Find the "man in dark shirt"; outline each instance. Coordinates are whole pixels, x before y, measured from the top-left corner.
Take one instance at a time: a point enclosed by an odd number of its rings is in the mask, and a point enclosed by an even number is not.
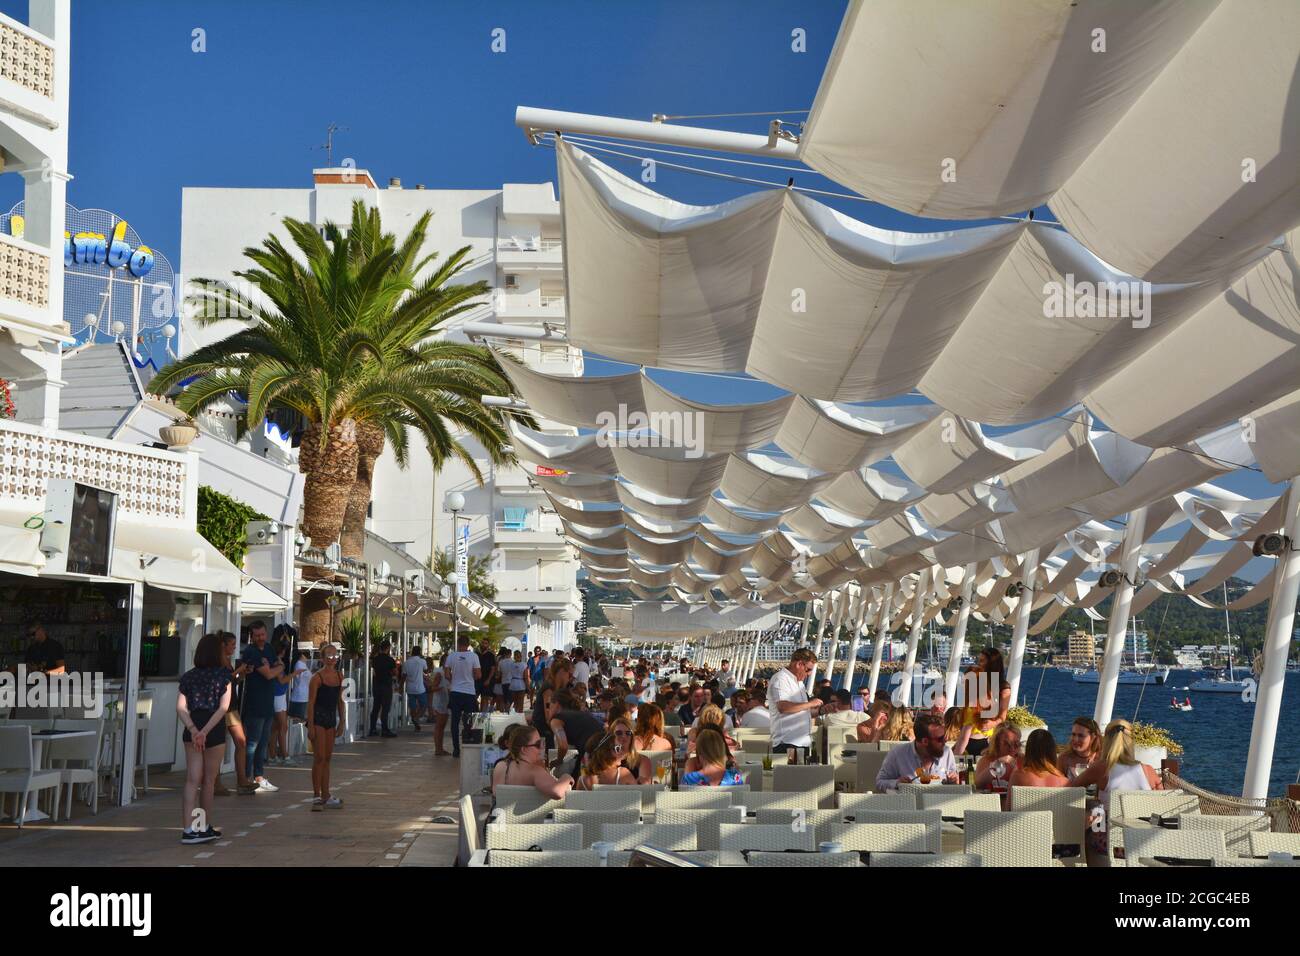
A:
[[[64,649],[58,642],[49,638],[42,624],[34,624],[27,634],[32,642],[25,651],[25,663],[28,671],[38,671],[51,674],[65,673]]]
[[[391,645],[388,641],[383,641],[372,659],[373,676],[372,689],[374,700],[370,717],[370,726],[368,736],[376,736],[376,722],[382,723],[382,737],[391,738],[398,736],[389,728],[389,718],[397,666],[396,662],[389,653]]]
[[[602,722],[587,712],[580,710],[580,703],[569,691],[562,691],[554,696],[546,710],[547,721],[553,734],[558,755],[562,759],[572,748],[579,756],[579,763],[588,743],[598,740],[604,729]]]
[[[271,729],[274,721],[274,695],[277,679],[284,669],[284,665],[267,645],[268,634],[264,622],[257,620],[249,628],[250,642],[243,650],[239,659],[251,668],[245,682],[241,719],[247,739],[246,760],[247,779],[252,782],[247,789],[240,788],[239,793],[244,794],[259,791],[272,792],[279,789],[268,781],[263,774]]]
[[[701,686],[696,686],[691,691],[689,700],[678,711],[683,727],[689,727],[693,724],[699,713],[710,701],[710,696],[708,690]]]
[[[496,667],[497,659],[486,640],[480,643],[479,652],[481,677],[477,683],[482,709],[486,711],[493,709],[494,697],[492,687],[486,683]]]

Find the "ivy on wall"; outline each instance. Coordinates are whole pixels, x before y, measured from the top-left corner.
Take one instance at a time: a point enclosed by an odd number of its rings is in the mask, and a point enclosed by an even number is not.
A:
[[[198,493],[197,531],[238,568],[242,568],[242,562],[247,550],[246,525],[249,521],[270,519],[255,509],[208,486],[200,486]]]

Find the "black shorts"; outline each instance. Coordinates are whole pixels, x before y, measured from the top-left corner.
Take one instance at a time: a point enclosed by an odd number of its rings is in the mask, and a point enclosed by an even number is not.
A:
[[[214,726],[208,733],[205,739],[205,748],[209,748],[224,745],[227,739],[226,726],[224,718]],[[201,729],[210,721],[214,713],[213,709],[194,709],[190,711],[191,721],[196,728]],[[193,742],[189,729],[185,729],[183,733],[183,741],[187,743]]]
[[[970,756],[978,757],[984,753],[989,747],[989,738],[985,738],[971,737],[968,741],[965,753]]]
[[[301,701],[297,702],[289,701],[287,709],[288,713],[291,718],[296,718],[305,721],[307,713],[307,701]]]
[[[337,725],[338,717],[337,709],[327,709],[317,708],[314,713],[314,725],[329,730],[335,729]]]

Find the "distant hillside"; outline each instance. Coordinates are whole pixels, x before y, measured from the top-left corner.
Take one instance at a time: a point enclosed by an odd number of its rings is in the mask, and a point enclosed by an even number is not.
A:
[[[586,600],[587,612],[587,627],[609,626],[610,622],[603,611],[602,604],[628,604],[642,599],[627,590],[606,588],[587,579],[578,580],[578,585]]]

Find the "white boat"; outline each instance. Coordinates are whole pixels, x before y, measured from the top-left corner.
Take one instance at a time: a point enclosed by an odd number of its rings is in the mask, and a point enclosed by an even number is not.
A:
[[[1163,684],[1169,679],[1170,667],[1162,667],[1143,670],[1123,669],[1118,673],[1117,684],[1134,684],[1138,685],[1147,684]],[[1073,681],[1080,683],[1090,683],[1095,684],[1100,682],[1100,672],[1094,669],[1074,669],[1073,674]]]
[[[1236,679],[1233,672],[1232,655],[1232,644],[1229,619],[1227,607],[1228,601],[1226,581],[1224,585],[1225,619],[1225,630],[1227,642],[1227,677],[1221,673],[1193,681],[1189,688],[1194,692],[1232,694],[1246,700],[1248,696],[1246,692],[1254,683]]]
[[[1175,697],[1171,701],[1170,709],[1186,712],[1194,709],[1189,697],[1182,702],[1179,702]]]

